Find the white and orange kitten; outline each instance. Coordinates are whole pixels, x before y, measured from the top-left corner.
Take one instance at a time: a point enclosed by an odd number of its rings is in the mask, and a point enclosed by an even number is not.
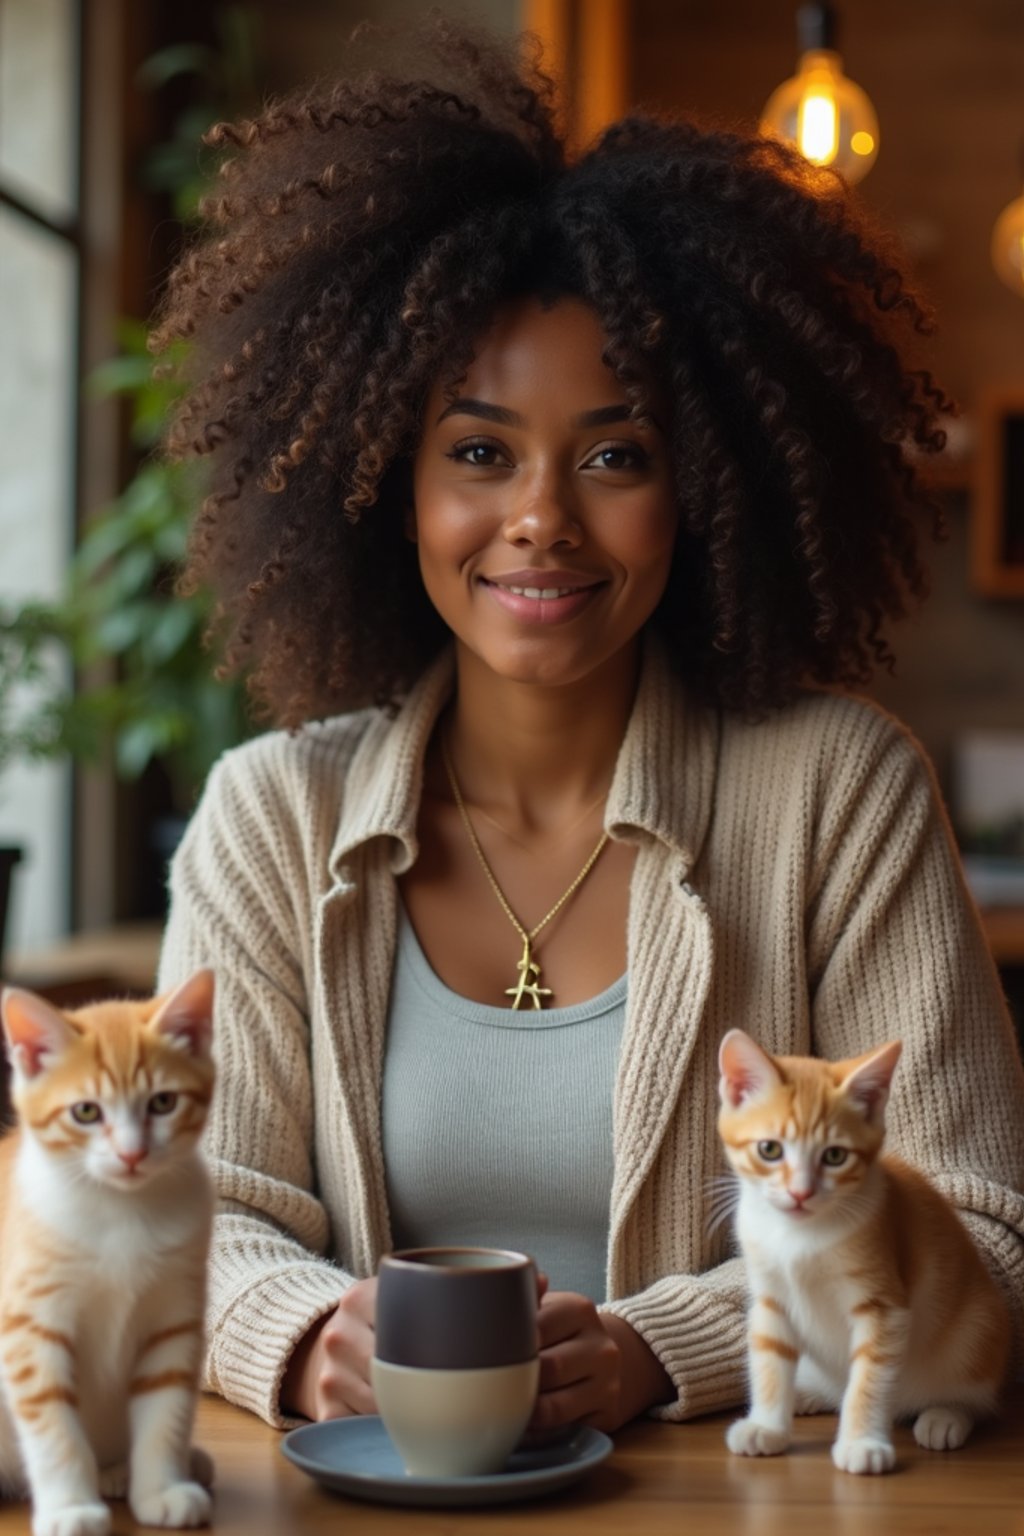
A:
[[[213,1200],[199,1143],[214,1083],[210,1050],[213,974],[202,970],[170,994],[144,1003],[104,1002],[65,1014],[25,990],[5,989],[1,1009],[12,1073],[12,1098],[21,1124],[0,1145],[0,1484],[7,1495],[32,1494],[34,1536],[106,1536],[112,1522],[104,1497],[127,1496],[138,1523],[169,1527],[199,1526],[209,1520],[209,1459],[190,1447],[203,1342],[206,1269]]]
[[[752,1401],[748,1416],[729,1426],[726,1443],[736,1455],[775,1455],[788,1449],[797,1397],[820,1411],[839,1409],[839,1426],[831,1457],[838,1468],[853,1473],[882,1473],[894,1467],[893,1420],[913,1417],[915,1438],[924,1448],[951,1449],[962,1445],[976,1419],[995,1412],[1009,1357],[1010,1326],[1007,1306],[955,1210],[921,1173],[894,1157],[881,1155],[885,1103],[902,1046],[893,1043],[854,1059],[836,1062],[797,1057],[772,1057],[740,1030],[731,1030],[721,1043],[719,1133],[740,1185],[735,1227],[748,1272],[751,1296],[748,1341]]]

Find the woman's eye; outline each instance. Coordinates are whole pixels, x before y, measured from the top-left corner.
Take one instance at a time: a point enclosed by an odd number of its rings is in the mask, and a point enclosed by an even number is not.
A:
[[[617,445],[604,448],[598,451],[588,463],[588,467],[592,466],[611,470],[634,469],[645,467],[649,461],[648,456],[643,450],[636,446]]]
[[[480,467],[495,467],[504,457],[501,449],[495,444],[484,441],[476,441],[457,444],[446,456],[455,461]]]
[[[842,1166],[848,1159],[848,1149],[838,1146],[830,1146],[825,1149],[822,1156],[822,1161],[825,1166],[835,1168]]]
[[[769,1162],[779,1161],[783,1155],[783,1147],[780,1141],[774,1140],[762,1140],[757,1145],[758,1154],[764,1161]]]
[[[166,1115],[173,1111],[178,1101],[178,1094],[171,1091],[163,1091],[155,1094],[149,1099],[148,1110],[153,1115]]]
[[[82,1125],[89,1125],[99,1123],[103,1118],[101,1106],[95,1102],[85,1101],[73,1105],[70,1112],[73,1120]]]

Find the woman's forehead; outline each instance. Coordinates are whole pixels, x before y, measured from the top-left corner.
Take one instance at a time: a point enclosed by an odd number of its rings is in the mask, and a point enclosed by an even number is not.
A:
[[[506,301],[499,306],[492,321],[474,345],[474,353],[458,386],[457,397],[500,405],[533,421],[536,417],[554,412],[560,419],[628,401],[625,389],[603,356],[609,341],[596,311],[583,300],[569,295],[548,302],[532,296]],[[431,392],[427,421],[436,422],[452,395],[439,380]]]

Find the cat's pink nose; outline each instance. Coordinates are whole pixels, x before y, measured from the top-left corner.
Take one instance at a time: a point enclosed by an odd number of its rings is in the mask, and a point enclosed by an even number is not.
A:
[[[802,1207],[805,1202],[810,1198],[814,1191],[810,1188],[806,1189],[798,1189],[790,1186],[789,1193],[796,1205]]]
[[[117,1154],[120,1160],[133,1172],[138,1165],[147,1155],[145,1149],[141,1149],[129,1151],[123,1151],[119,1149]]]

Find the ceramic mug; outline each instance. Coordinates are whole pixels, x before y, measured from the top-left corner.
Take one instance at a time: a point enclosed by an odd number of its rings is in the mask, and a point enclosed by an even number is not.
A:
[[[475,1476],[500,1471],[523,1433],[536,1401],[539,1373],[537,1326],[537,1278],[533,1261],[525,1254],[493,1249],[456,1247],[406,1250],[383,1256],[379,1270],[371,1379],[381,1417],[406,1469],[410,1475],[441,1477]]]

